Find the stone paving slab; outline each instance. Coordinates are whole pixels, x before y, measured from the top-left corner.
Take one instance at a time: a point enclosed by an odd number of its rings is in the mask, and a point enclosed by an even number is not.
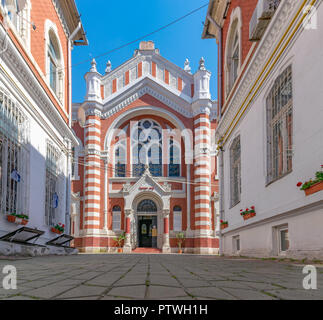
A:
[[[20,300],[37,299],[91,300],[154,299],[186,300],[215,299],[249,299],[253,300],[266,299],[316,299],[323,300],[323,266],[317,264],[318,290],[304,290],[302,284],[305,275],[302,273],[303,265],[292,263],[255,259],[232,259],[215,256],[189,255],[172,255],[168,254],[152,255],[147,254],[125,255],[108,254],[92,255],[81,254],[74,256],[60,256],[38,257],[27,259],[20,259],[0,260],[0,272],[5,265],[14,265],[17,269],[17,290],[5,290],[0,287],[0,299]]]

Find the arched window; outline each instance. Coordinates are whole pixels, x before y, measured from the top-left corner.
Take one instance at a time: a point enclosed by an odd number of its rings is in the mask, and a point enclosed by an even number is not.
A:
[[[117,205],[112,208],[112,229],[113,231],[117,231],[121,230],[121,207]]]
[[[47,42],[47,70],[49,86],[53,91],[56,95],[60,102],[63,102],[64,94],[64,66],[61,46],[57,35],[56,26],[48,20],[45,24],[50,24],[46,26],[48,31],[46,36]]]
[[[122,142],[117,144],[115,148],[115,176],[118,177],[125,177],[126,175],[126,145],[125,147],[126,142],[124,141]]]
[[[49,66],[50,78],[50,85],[54,92],[57,93],[58,76],[59,56],[59,52],[57,46],[54,42],[54,37],[51,31],[50,33],[50,37],[48,51]]]
[[[173,230],[176,231],[182,231],[182,208],[180,206],[176,205],[173,209]]]
[[[267,122],[267,184],[283,176],[292,170],[292,137],[293,113],[292,67],[288,66],[277,79],[276,79],[266,100]]]
[[[112,211],[115,212],[121,212],[121,207],[117,205],[113,207]]]
[[[146,200],[142,200],[138,205],[137,208],[137,212],[142,213],[153,213],[157,212],[157,207],[154,201],[147,199]]]
[[[133,127],[131,134],[133,154],[132,161],[132,172],[133,176],[140,176],[144,173],[145,169],[145,165],[149,165],[150,173],[154,176],[162,176],[162,130],[159,124],[151,120],[146,119],[139,121],[137,125]]]
[[[240,48],[239,33],[237,25],[237,20],[234,24],[234,28],[230,41],[228,55],[227,59],[228,63],[228,86],[229,84],[228,92],[230,92],[236,80],[238,75],[238,71],[240,64]]]
[[[181,168],[180,163],[181,159],[180,158],[180,150],[179,146],[175,143],[174,144],[174,140],[171,138],[169,142],[169,176],[172,177],[178,177],[181,175],[180,168]]]
[[[236,204],[240,202],[241,188],[241,153],[240,140],[240,136],[239,136],[234,139],[234,140],[231,146],[230,151],[230,166],[231,164],[230,176],[231,202],[231,207],[235,206]]]
[[[8,12],[8,16],[11,22],[14,26],[17,33],[29,48],[30,44],[29,42],[30,36],[30,9],[31,5],[29,0],[2,0],[1,3],[2,7]],[[32,26],[35,31],[36,26],[32,23]]]
[[[230,24],[229,29],[226,40],[225,55],[224,57],[225,61],[225,81],[226,85],[225,87],[226,95],[229,95],[238,77],[241,64],[241,31],[240,33],[242,23],[241,12],[241,7],[236,7],[232,12],[230,18]]]

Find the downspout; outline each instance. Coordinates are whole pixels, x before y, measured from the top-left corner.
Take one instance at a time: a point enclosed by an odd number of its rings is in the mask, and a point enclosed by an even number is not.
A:
[[[68,57],[69,73],[69,80],[68,78],[69,83],[68,87],[69,101],[69,127],[71,127],[72,123],[72,57],[71,59],[72,53],[72,47],[73,49],[72,43],[74,38],[81,28],[82,26],[81,22],[79,22],[78,25],[71,35],[69,36],[68,41],[68,53],[69,59]]]
[[[219,165],[219,183],[220,181],[219,188],[219,205],[220,217],[220,221],[225,219],[224,218],[224,202],[225,204],[224,197],[224,168],[223,155],[223,151],[221,148],[218,153]],[[219,234],[219,253],[221,256],[224,252],[223,247],[224,243],[223,242],[223,238],[221,229],[220,227]]]
[[[207,19],[218,29],[219,35],[219,44],[218,57],[219,61],[218,68],[218,75],[219,79],[218,88],[219,88],[218,95],[218,110],[217,121],[219,122],[221,118],[222,113],[222,109],[223,75],[222,69],[223,57],[223,52],[222,48],[223,42],[223,35],[221,26],[211,17],[208,12]],[[218,155],[219,167],[219,183],[220,181],[219,188],[219,202],[220,220],[224,220],[224,211],[225,206],[224,195],[224,171],[223,154],[223,150],[219,149]],[[224,245],[223,240],[222,232],[220,227],[219,236],[219,254],[221,255],[224,253],[223,246]]]
[[[207,15],[207,19],[218,29],[219,33],[219,43],[218,48],[219,46],[218,55],[219,62],[218,67],[218,75],[219,81],[218,86],[219,90],[218,95],[218,122],[221,118],[222,110],[222,91],[223,87],[222,83],[223,78],[222,65],[223,59],[222,52],[222,46],[223,40],[222,29],[220,25],[211,17],[209,13]]]
[[[71,167],[72,163],[70,154],[72,146],[70,141],[68,139],[67,144],[68,153],[67,160],[67,172],[66,183],[67,191],[66,195],[67,199],[66,204],[66,229],[69,235],[71,232],[70,214],[71,198]],[[78,26],[68,38],[68,74],[69,72],[68,79],[68,93],[69,97],[68,101],[69,105],[69,126],[71,129],[72,121],[72,69],[71,60],[72,42],[74,38],[78,32],[81,28],[81,22],[79,22]]]

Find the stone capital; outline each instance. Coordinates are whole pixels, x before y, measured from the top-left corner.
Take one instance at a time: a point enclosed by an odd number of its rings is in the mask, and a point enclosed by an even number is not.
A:
[[[170,212],[170,210],[168,209],[163,209],[162,213],[164,218],[169,218]]]
[[[130,217],[132,214],[133,216],[134,210],[132,209],[126,209],[124,210],[125,214],[126,217]]]

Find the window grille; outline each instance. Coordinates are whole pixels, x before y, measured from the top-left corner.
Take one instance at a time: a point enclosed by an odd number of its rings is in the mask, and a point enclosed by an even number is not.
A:
[[[0,205],[0,212],[5,213],[11,213],[24,214],[28,215],[28,176],[29,154],[27,147],[29,132],[29,123],[26,117],[17,105],[0,90],[0,194],[1,198]]]
[[[173,230],[176,231],[182,231],[182,210],[180,206],[175,206],[173,209],[173,217],[174,221]]]
[[[231,42],[229,46],[228,59],[228,93],[230,92],[236,80],[238,75],[238,71],[240,63],[240,45],[238,27],[237,28],[238,22],[236,21],[233,25],[233,31],[232,33]]]
[[[240,136],[239,136],[234,139],[234,140],[230,149],[230,175],[231,203],[231,208],[240,202],[241,190],[241,153],[240,140]]]
[[[113,231],[117,231],[121,230],[121,207],[119,206],[114,206],[112,210],[113,214],[112,219],[112,229]]]
[[[122,141],[116,145],[115,150],[115,177],[125,177],[126,175],[126,141],[124,140]]]
[[[172,177],[179,177],[180,175],[180,148],[175,144],[174,143],[173,139],[170,139],[169,144],[169,176]]]
[[[292,90],[292,69],[289,65],[276,80],[266,100],[267,118],[267,184],[283,176],[292,170],[292,107],[293,103]]]
[[[153,213],[157,212],[157,207],[154,201],[153,201],[149,199],[145,199],[140,202],[137,207],[137,212],[140,213]]]
[[[132,161],[132,176],[142,176],[145,170],[145,165],[149,165],[150,173],[154,176],[162,176],[162,130],[160,126],[155,122],[151,120],[142,120],[133,128],[131,134],[133,154]]]
[[[46,224],[50,226],[54,225],[56,216],[56,211],[58,208],[58,202],[62,200],[59,196],[59,183],[60,165],[59,161],[60,161],[61,154],[59,150],[55,148],[53,144],[47,141],[46,162],[46,178],[45,201],[45,219]]]

